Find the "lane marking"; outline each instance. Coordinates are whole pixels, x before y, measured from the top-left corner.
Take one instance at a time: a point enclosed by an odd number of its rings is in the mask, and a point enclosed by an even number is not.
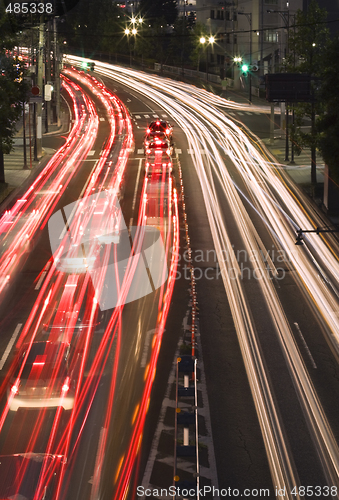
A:
[[[147,357],[151,339],[151,336],[157,332],[157,329],[152,329],[146,332],[145,340],[144,344],[142,357],[140,362],[140,366],[141,368],[145,368],[146,367]]]
[[[51,261],[48,261],[45,266],[41,275],[38,281],[36,287],[35,285],[35,290],[39,290],[43,281],[43,280],[47,273],[51,265]]]
[[[35,290],[39,290],[45,277],[47,273],[47,271],[43,271],[41,274],[41,275],[35,287]]]
[[[245,114],[244,113],[239,111],[237,112],[239,116],[240,114],[241,116]]]
[[[95,150],[90,150],[92,151],[89,151],[87,156],[93,156],[95,154]]]
[[[139,164],[137,177],[135,187],[133,199],[132,206],[132,212],[134,211],[136,200],[137,193],[139,181],[139,179],[141,171],[142,163],[143,159],[139,159]]]
[[[12,336],[2,357],[0,361],[0,370],[2,369],[8,357],[16,339],[22,326],[22,323],[19,323],[16,327]]]
[[[146,114],[144,114],[145,119],[146,118],[150,118],[150,115]]]
[[[252,113],[247,111],[245,113],[248,115],[252,115]]]
[[[160,115],[164,118],[167,118],[167,115],[166,114],[162,114]]]
[[[159,118],[159,115],[155,114],[153,114],[154,119],[155,118]]]
[[[137,119],[141,119],[141,116],[139,115],[135,115],[136,120]]]
[[[182,150],[178,148],[175,148],[175,153],[178,154],[182,154]]]
[[[105,121],[105,118],[104,117],[100,117],[99,120],[101,121]]]
[[[311,361],[313,368],[317,369],[317,366],[312,355],[304,337],[302,333],[298,323],[296,322],[294,322],[294,324],[299,335],[301,339],[307,353]]]
[[[144,154],[144,149],[137,149],[137,154]]]

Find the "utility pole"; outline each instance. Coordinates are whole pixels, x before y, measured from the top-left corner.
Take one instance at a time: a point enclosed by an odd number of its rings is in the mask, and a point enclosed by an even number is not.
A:
[[[245,15],[249,23],[250,31],[249,36],[250,34],[249,43],[249,64],[250,68],[249,75],[249,101],[251,104],[252,100],[252,94],[251,90],[252,82],[252,77],[251,73],[252,69],[251,67],[252,63],[252,13],[238,12],[238,15]]]
[[[38,59],[37,84],[40,90],[40,95],[43,96],[43,66],[44,44],[44,29],[43,14],[40,18],[39,31]],[[40,102],[35,105],[37,110],[36,123],[36,159],[41,158],[42,154],[42,102]]]
[[[50,55],[51,53],[50,34],[51,26],[51,22],[49,19],[47,23],[46,44],[46,56],[45,61],[46,59],[45,74],[45,84],[51,81],[51,59]],[[49,101],[45,101],[45,132],[48,133],[49,126],[51,113],[51,102]]]
[[[54,58],[54,89],[55,109],[56,121],[59,128],[60,125],[60,75],[59,58],[59,54],[57,40],[57,28],[56,17],[54,17],[53,20],[54,44],[53,50]]]

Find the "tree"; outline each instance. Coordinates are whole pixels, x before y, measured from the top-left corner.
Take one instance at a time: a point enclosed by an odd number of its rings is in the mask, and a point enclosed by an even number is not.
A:
[[[14,137],[17,131],[16,124],[21,117],[22,109],[28,87],[23,78],[25,69],[23,64],[17,57],[13,57],[10,52],[15,43],[15,33],[12,31],[15,26],[4,12],[4,7],[1,3],[0,8],[0,104],[0,183],[5,183],[4,166],[4,154],[10,153],[13,148]]]
[[[290,28],[289,45],[289,54],[287,58],[287,71],[292,72],[305,73],[310,75],[313,79],[313,96],[314,100],[310,103],[298,103],[295,107],[295,123],[290,127],[291,133],[291,139],[296,145],[298,154],[303,147],[310,147],[311,151],[311,184],[316,185],[316,149],[318,141],[318,135],[315,125],[316,114],[321,116],[324,111],[322,103],[318,96],[318,91],[317,78],[320,78],[324,68],[324,61],[323,56],[327,48],[329,41],[329,31],[325,25],[327,14],[326,9],[320,9],[316,0],[311,0],[307,11],[303,12],[299,10],[296,15],[294,28]],[[311,129],[310,133],[306,133],[301,130],[302,119],[306,116],[311,118]]]
[[[339,71],[336,62],[339,51],[339,34],[331,42],[323,55],[324,69],[320,91],[320,100],[324,104],[325,112],[317,121],[316,128],[319,135],[318,146],[326,163],[330,170],[332,179],[339,183],[339,94],[338,89]]]

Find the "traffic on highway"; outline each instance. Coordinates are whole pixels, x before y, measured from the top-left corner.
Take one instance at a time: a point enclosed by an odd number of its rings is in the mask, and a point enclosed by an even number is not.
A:
[[[339,499],[338,394],[339,325],[338,320],[339,245],[335,235],[306,232],[322,226],[321,215],[310,206],[263,143],[234,113],[253,113],[260,124],[267,120],[268,107],[236,103],[189,84],[117,65],[65,55],[61,90],[70,111],[70,129],[61,146],[32,180],[0,215],[0,312],[3,335],[0,344],[0,498],[20,500],[77,500],[155,498],[143,492],[189,483],[188,474],[194,478],[194,498],[201,498],[197,484],[218,486],[218,491],[256,491],[269,491],[269,498],[304,499],[310,491]],[[200,365],[198,375],[191,370],[179,388],[179,364],[194,347]],[[197,290],[200,319],[197,327],[188,324]],[[191,380],[195,383],[195,403],[188,402]],[[301,227],[304,231],[301,245],[295,243]],[[184,331],[193,332],[194,341],[188,342]],[[199,423],[188,418],[200,410]],[[177,414],[186,411],[182,428]],[[176,456],[186,446],[187,457]],[[186,498],[173,490],[173,499]],[[85,62],[92,70],[82,69]],[[193,459],[187,458],[194,447]]]

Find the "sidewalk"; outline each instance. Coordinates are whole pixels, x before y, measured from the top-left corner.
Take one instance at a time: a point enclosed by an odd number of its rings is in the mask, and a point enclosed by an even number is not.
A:
[[[11,193],[17,188],[23,185],[26,180],[40,164],[44,163],[45,164],[55,151],[52,149],[45,147],[42,148],[42,156],[38,161],[34,161],[34,153],[33,142],[31,148],[31,154],[30,156],[28,117],[26,113],[26,148],[27,168],[24,168],[23,124],[21,119],[18,123],[18,131],[14,139],[14,148],[12,152],[4,155],[5,173],[5,181],[7,185],[3,190],[0,190],[0,203],[3,203],[5,199],[7,200]],[[68,113],[64,110],[61,111],[60,128],[56,124],[52,125],[49,125],[49,132],[44,134],[43,135],[43,139],[51,135],[58,135],[67,132],[68,124]],[[33,168],[29,168],[31,164]]]

